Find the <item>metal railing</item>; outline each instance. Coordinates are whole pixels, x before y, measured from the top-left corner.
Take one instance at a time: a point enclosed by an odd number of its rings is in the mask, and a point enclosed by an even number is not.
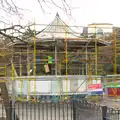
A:
[[[88,102],[85,100],[73,100],[73,101],[58,103],[59,102],[54,103],[50,101],[44,101],[33,103],[35,102],[29,101],[19,102],[15,102],[14,106],[12,106],[13,108],[10,107],[11,111],[11,114],[12,114],[14,110],[14,116],[10,115],[12,117],[8,119],[6,113],[6,109],[10,108],[9,107],[5,109],[5,108],[1,103],[0,108],[0,120],[116,120],[120,120],[120,110],[116,110],[111,108],[109,108],[106,106],[100,106],[100,105]]]
[[[85,100],[75,100],[73,103],[73,108],[75,115],[72,115],[75,117],[74,120],[120,120],[120,110],[116,110],[112,108],[108,108],[107,106],[103,105],[104,106],[93,103],[91,103]]]

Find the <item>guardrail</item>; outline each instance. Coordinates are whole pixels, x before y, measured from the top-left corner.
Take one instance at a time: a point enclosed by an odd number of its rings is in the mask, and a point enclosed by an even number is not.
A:
[[[68,101],[60,102],[61,103],[57,103],[50,101],[44,101],[33,103],[35,102],[29,101],[19,102],[15,102],[14,106],[10,107],[11,111],[11,113],[14,113],[14,116],[11,115],[11,117],[9,120],[120,120],[120,110],[116,110],[112,108],[108,108],[107,106],[101,106],[97,104],[89,102],[86,100],[74,100],[67,102]],[[5,109],[3,105],[1,103],[0,108],[0,116],[2,120],[7,120],[9,119],[6,119]]]

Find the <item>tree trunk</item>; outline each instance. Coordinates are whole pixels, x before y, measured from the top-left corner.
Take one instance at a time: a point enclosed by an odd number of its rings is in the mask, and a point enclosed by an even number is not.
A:
[[[8,92],[7,89],[6,84],[7,83],[3,82],[1,83],[0,84],[1,91],[4,107],[5,105],[6,116],[6,120],[10,120],[11,118],[11,108],[9,100]]]

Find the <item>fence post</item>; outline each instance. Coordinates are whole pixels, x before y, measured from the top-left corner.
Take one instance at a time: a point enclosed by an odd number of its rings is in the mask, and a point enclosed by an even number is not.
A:
[[[10,111],[10,120],[12,120],[12,102],[10,100],[10,107],[9,105],[10,109],[9,107]]]
[[[76,120],[76,107],[74,99],[73,102],[73,120]]]
[[[107,120],[107,106],[102,106],[102,120]]]
[[[120,113],[118,109],[118,111],[118,120],[119,120],[119,115]]]

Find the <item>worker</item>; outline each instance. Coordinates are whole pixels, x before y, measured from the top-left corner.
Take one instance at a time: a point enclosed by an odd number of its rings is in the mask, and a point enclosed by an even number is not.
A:
[[[50,56],[48,56],[48,64],[50,73],[49,71],[49,73],[52,74],[52,68],[53,58]]]

